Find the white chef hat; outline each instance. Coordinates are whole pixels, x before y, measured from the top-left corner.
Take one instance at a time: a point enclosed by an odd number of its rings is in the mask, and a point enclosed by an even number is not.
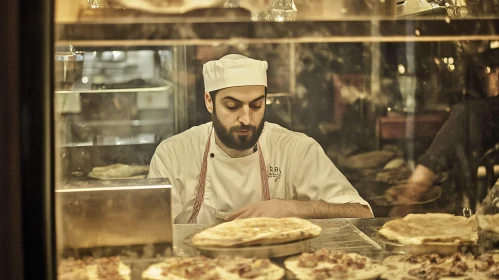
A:
[[[225,88],[238,86],[261,85],[267,87],[267,76],[266,72],[268,65],[266,61],[255,60],[242,55],[234,54],[229,54],[218,60],[206,62],[203,67],[203,72],[205,91],[209,92]]]

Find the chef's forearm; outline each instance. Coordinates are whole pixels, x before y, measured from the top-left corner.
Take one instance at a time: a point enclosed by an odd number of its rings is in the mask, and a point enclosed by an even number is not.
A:
[[[299,209],[301,218],[314,219],[341,218],[369,218],[373,217],[372,213],[367,206],[356,203],[335,204],[326,202],[322,200],[317,200],[315,201],[296,201],[297,209]]]

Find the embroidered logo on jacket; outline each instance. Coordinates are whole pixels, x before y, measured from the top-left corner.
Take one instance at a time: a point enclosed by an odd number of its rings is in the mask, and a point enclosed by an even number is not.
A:
[[[282,173],[281,169],[278,167],[269,166],[268,177],[270,178],[274,178],[274,182],[277,182],[277,179],[278,181],[282,174]]]

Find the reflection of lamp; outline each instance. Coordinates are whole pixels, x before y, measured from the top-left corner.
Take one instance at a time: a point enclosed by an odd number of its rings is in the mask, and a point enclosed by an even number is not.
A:
[[[293,21],[297,18],[296,17],[297,10],[293,0],[274,0],[271,5],[268,11],[267,18],[267,20],[280,22],[289,21]]]
[[[226,0],[224,6],[226,8],[239,8],[240,6],[240,0]]]

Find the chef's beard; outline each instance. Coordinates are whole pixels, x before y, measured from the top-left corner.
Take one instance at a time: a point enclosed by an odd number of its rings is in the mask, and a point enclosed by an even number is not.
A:
[[[233,126],[227,129],[221,122],[217,116],[215,108],[214,108],[212,116],[212,121],[214,129],[219,140],[227,147],[234,150],[243,151],[247,150],[254,147],[258,140],[263,130],[265,117],[261,120],[260,124],[256,127],[251,125],[243,125]],[[238,135],[234,132],[241,129],[248,130],[254,132],[249,135]]]

